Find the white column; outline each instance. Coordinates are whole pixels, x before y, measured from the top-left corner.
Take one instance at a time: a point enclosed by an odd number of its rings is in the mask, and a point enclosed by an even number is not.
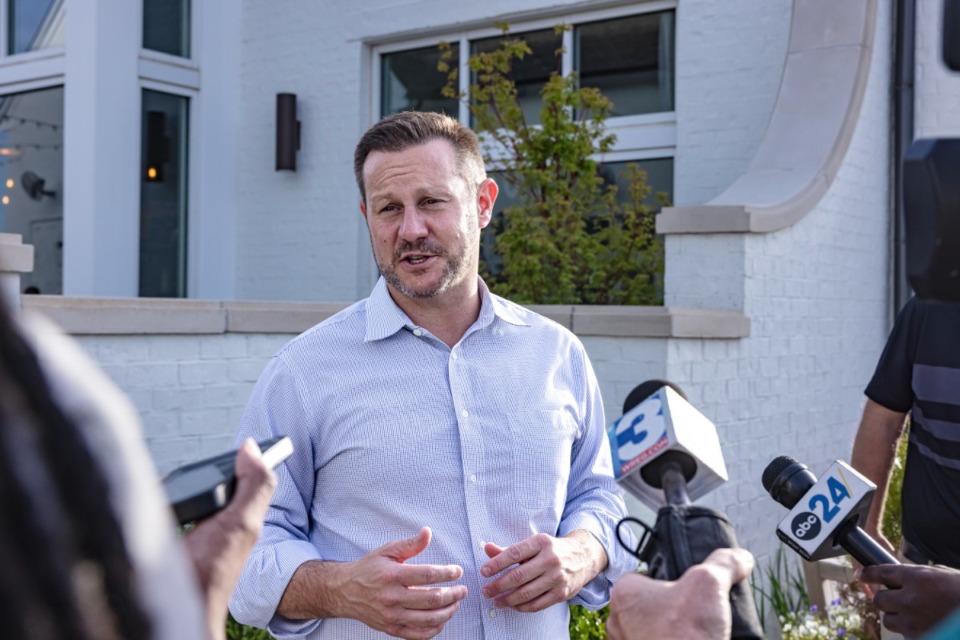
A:
[[[192,112],[195,121],[190,125],[192,149],[189,187],[197,197],[189,198],[195,209],[188,211],[190,247],[187,266],[189,296],[212,299],[233,299],[236,291],[236,218],[237,135],[239,130],[241,2],[234,0],[206,0],[193,3],[194,49],[196,58],[202,70],[200,91]],[[274,151],[272,147],[263,151],[266,160],[262,164],[272,172]],[[272,131],[275,124],[271,121],[263,124]]]
[[[141,2],[128,0],[98,0],[94,2],[70,2],[66,17],[66,79],[64,112],[64,295],[134,296],[138,294],[139,243],[140,106],[141,100],[138,79],[138,53],[142,44]]]

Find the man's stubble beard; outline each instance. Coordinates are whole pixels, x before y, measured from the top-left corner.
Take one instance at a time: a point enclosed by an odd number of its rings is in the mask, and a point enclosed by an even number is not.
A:
[[[463,279],[467,268],[467,259],[466,250],[458,255],[451,255],[444,247],[422,239],[414,243],[406,242],[394,252],[393,261],[389,264],[383,264],[377,261],[380,272],[389,285],[398,292],[412,299],[430,299],[441,295],[451,288],[455,283]],[[447,260],[438,282],[433,286],[427,289],[414,289],[409,287],[404,283],[395,266],[400,260],[400,256],[409,252],[422,252]]]

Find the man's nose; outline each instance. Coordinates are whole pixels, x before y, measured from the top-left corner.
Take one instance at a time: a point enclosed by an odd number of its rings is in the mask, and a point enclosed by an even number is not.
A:
[[[402,239],[410,241],[422,238],[428,236],[428,231],[424,215],[419,211],[417,207],[405,207],[398,234]]]

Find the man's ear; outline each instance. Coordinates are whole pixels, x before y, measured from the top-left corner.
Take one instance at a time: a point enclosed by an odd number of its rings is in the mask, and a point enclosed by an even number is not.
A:
[[[483,229],[488,226],[491,220],[496,199],[499,192],[498,186],[492,178],[486,178],[480,185],[478,189],[479,223],[479,228]]]
[[[367,215],[365,203],[365,198],[361,197],[359,205],[362,216],[366,219]]]

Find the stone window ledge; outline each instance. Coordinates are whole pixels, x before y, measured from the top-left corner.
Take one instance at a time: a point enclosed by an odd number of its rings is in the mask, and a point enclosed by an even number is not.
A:
[[[227,333],[299,333],[347,307],[349,303],[317,303],[228,301],[67,297],[38,295],[22,297],[23,308],[42,312],[72,335],[218,334]],[[742,312],[664,307],[568,305],[530,305],[531,309],[561,324],[580,336],[725,339],[743,338],[750,334],[750,321]]]

